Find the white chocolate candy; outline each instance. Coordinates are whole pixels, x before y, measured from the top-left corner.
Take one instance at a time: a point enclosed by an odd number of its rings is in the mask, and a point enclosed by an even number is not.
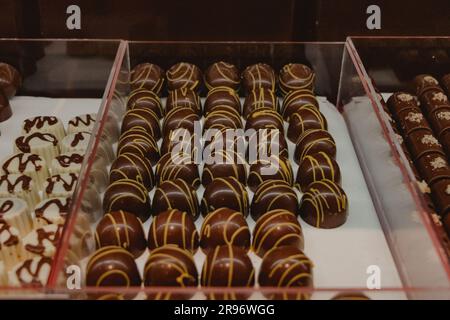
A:
[[[15,141],[15,152],[33,153],[42,156],[47,163],[50,163],[51,160],[59,154],[59,149],[58,140],[53,134],[37,132],[36,132],[18,137]]]
[[[9,225],[18,229],[21,236],[24,236],[30,232],[33,228],[33,223],[32,219],[27,203],[23,200],[19,198],[0,198],[0,218]]]
[[[47,133],[53,134],[55,136],[60,140],[64,138],[65,134],[64,127],[61,120],[56,117],[52,116],[37,116],[24,120],[22,128],[22,134],[28,134],[36,132]]]
[[[91,134],[87,132],[76,132],[78,133],[73,133],[66,136],[61,142],[61,152],[64,153],[77,152],[84,155],[85,154],[88,147],[91,136]]]
[[[23,247],[20,236],[19,231],[15,228],[5,223],[0,223],[0,255],[1,259],[4,263],[6,269],[10,269],[16,264],[28,257]]]
[[[14,286],[35,285],[43,286],[47,283],[48,279],[51,269],[52,259],[47,257],[36,257],[22,262],[14,266],[12,270],[8,272],[9,285]]]
[[[35,183],[38,188],[41,189],[43,183],[49,176],[48,168],[46,163],[42,157],[36,154],[28,153],[17,153],[3,161],[2,168],[3,173],[8,174],[25,174],[31,177]]]
[[[53,257],[56,251],[57,246],[61,236],[62,225],[50,224],[31,231],[30,233],[23,238],[23,246],[24,248],[30,256],[38,256]]]
[[[40,200],[38,192],[31,177],[23,174],[9,174],[0,176],[0,198],[4,198],[17,197],[22,199],[26,201],[28,208],[33,208]]]
[[[68,122],[68,133],[70,134],[80,132],[87,132],[91,133],[95,125],[96,121],[97,114],[95,113],[91,113],[93,114],[85,114],[74,117]]]
[[[44,185],[44,199],[56,197],[71,197],[75,189],[77,182],[78,176],[73,173],[66,173],[54,175],[47,179]]]
[[[0,260],[0,286],[6,286],[8,285],[8,281],[7,274],[5,269],[4,262]]]
[[[34,212],[35,226],[36,228],[50,224],[64,224],[66,217],[69,212],[71,202],[69,198],[58,197],[60,198],[54,198],[46,199],[40,202],[35,208]]]
[[[67,173],[78,173],[80,172],[84,156],[77,152],[73,152],[71,153],[67,153],[61,154],[53,159],[51,165],[51,172],[54,176],[56,174]]]

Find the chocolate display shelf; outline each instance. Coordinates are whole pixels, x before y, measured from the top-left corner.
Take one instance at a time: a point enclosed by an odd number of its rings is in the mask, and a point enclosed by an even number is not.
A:
[[[343,186],[349,198],[349,217],[345,224],[335,229],[327,230],[313,228],[300,219],[305,239],[305,252],[314,262],[314,290],[273,288],[263,289],[257,286],[250,288],[232,288],[233,292],[241,292],[254,298],[262,298],[261,292],[286,293],[312,293],[312,299],[328,299],[341,292],[355,294],[362,292],[372,298],[440,298],[448,296],[448,272],[440,254],[439,247],[414,196],[414,191],[405,179],[403,167],[399,166],[395,146],[385,135],[385,123],[378,118],[377,113],[368,97],[371,93],[367,79],[363,77],[354,50],[342,43],[176,43],[130,42],[126,53],[115,67],[119,70],[112,79],[103,119],[108,119],[100,128],[100,134],[109,121],[119,122],[125,110],[126,98],[129,92],[128,77],[132,66],[147,61],[158,64],[166,70],[178,61],[188,61],[199,66],[203,72],[211,63],[221,60],[228,60],[242,70],[245,66],[260,62],[269,63],[276,71],[288,62],[301,62],[312,66],[316,73],[316,93],[319,97],[320,107],[328,122],[329,128],[337,143],[337,159],[341,169]],[[156,293],[182,293],[201,299],[210,291],[228,292],[231,288],[186,288],[176,289],[168,287],[97,288],[84,286],[81,290],[67,290],[65,267],[73,264],[83,266],[94,251],[95,244],[94,239],[81,236],[79,230],[85,226],[86,218],[95,216],[90,212],[82,209],[82,202],[88,199],[86,195],[94,168],[91,161],[86,166],[73,211],[67,226],[48,285],[52,292],[61,294],[66,297],[83,298],[104,293],[129,293],[140,298]],[[366,288],[368,273],[381,269],[381,290],[371,291]],[[92,157],[107,141],[100,138],[92,146]],[[73,247],[82,242],[86,251],[81,255],[73,255]],[[199,251],[195,257],[197,267],[200,272],[204,255]],[[261,260],[251,253],[250,256],[258,273]],[[142,269],[148,253],[138,259],[138,266]],[[252,231],[255,222],[248,216],[247,221]],[[289,154],[294,155],[293,144],[288,142]],[[96,226],[97,218],[90,221],[91,229]],[[200,200],[203,194],[203,186],[197,192]],[[195,223],[200,230],[202,217]],[[144,224],[147,231],[151,221]],[[154,189],[149,195],[153,199]],[[295,172],[297,167],[292,160]]]

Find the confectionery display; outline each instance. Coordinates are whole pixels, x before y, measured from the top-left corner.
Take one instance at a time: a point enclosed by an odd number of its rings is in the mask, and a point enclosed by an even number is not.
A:
[[[142,223],[134,214],[122,210],[106,213],[96,227],[95,237],[97,250],[98,248],[110,246],[118,246],[130,252],[136,258],[142,255],[147,247],[147,243]]]
[[[251,261],[245,250],[239,247],[230,245],[224,245],[222,246],[218,246],[214,249],[209,251],[204,262],[201,274],[201,285],[207,287],[253,287],[255,283],[255,271]],[[212,300],[220,299],[233,300],[239,299],[240,300],[248,298],[249,294],[232,292],[220,293],[220,291],[207,294],[208,298]]]
[[[182,88],[178,89],[169,91],[165,107],[165,113],[167,114],[172,110],[176,108],[189,108],[196,112],[196,113],[201,114],[202,110],[200,98],[198,94],[194,91],[188,88]]]
[[[307,66],[302,64],[296,63],[288,63],[280,70],[278,79],[279,83],[279,87],[282,93],[286,94],[292,91],[304,89],[314,90],[315,80],[315,73]]]
[[[155,249],[150,254],[145,264],[144,271],[144,285],[148,287],[156,286],[157,287],[196,287],[198,284],[198,272],[194,262],[194,258],[191,252],[174,245],[166,245]],[[175,299],[190,299],[190,294],[164,293],[162,292],[157,294],[151,294],[147,297],[150,299],[162,300]]]
[[[141,109],[153,111],[160,120],[164,114],[164,110],[160,99],[157,93],[147,89],[143,88],[139,89],[136,89],[132,91],[128,97],[127,104],[127,110]]]
[[[153,215],[157,215],[162,212],[172,209],[176,209],[189,214],[193,220],[196,220],[200,212],[197,194],[193,187],[183,180],[181,179],[176,179],[174,180],[166,180],[161,182],[155,190],[153,201],[152,211]]]
[[[262,88],[265,88],[274,92],[276,88],[276,83],[277,81],[275,73],[273,69],[270,65],[263,63],[259,63],[246,67],[242,74],[242,84],[244,89],[247,94],[254,90]]]
[[[221,207],[207,214],[203,222],[200,232],[200,246],[203,252],[207,253],[218,246],[227,245],[236,246],[248,251],[250,247],[250,239],[251,237],[249,228],[245,218],[241,212],[224,207]]]
[[[202,81],[202,74],[200,69],[196,65],[185,62],[180,62],[170,67],[166,72],[167,86],[169,90],[174,90],[182,88],[187,88],[194,91],[199,91],[201,87]]]
[[[313,284],[313,263],[299,248],[292,246],[281,246],[269,251],[263,258],[258,278],[258,282],[261,287],[277,287],[282,288],[287,287],[312,288]],[[269,299],[300,300],[309,299],[311,294],[305,293],[266,293],[265,296]]]
[[[239,212],[246,217],[248,215],[249,199],[247,191],[242,183],[240,183],[233,175],[228,177],[222,177],[216,178],[206,186],[201,203],[201,208],[203,216],[207,216],[211,212],[223,207],[225,207]]]
[[[131,70],[130,75],[130,85],[132,91],[139,89],[145,89],[155,93],[155,94],[160,95],[162,91],[165,81],[165,74],[163,69],[159,66],[155,64],[147,63],[142,63],[137,65]]]
[[[199,236],[192,218],[188,213],[180,211],[176,209],[172,209],[167,211],[161,212],[153,218],[149,231],[148,238],[148,247],[151,251],[156,248],[171,244],[179,246],[180,248],[188,250],[193,253],[197,251],[199,244]]]
[[[260,216],[256,222],[253,232],[252,249],[257,256],[262,257],[270,250],[282,246],[293,246],[302,250],[304,247],[304,239],[302,229],[300,223],[299,223],[295,214],[289,211],[282,209],[274,209],[276,210],[269,211]]]
[[[227,87],[237,91],[240,86],[240,76],[239,71],[236,66],[227,62],[223,61],[218,61],[209,66],[205,71],[204,76],[204,83],[208,90],[218,87]]]

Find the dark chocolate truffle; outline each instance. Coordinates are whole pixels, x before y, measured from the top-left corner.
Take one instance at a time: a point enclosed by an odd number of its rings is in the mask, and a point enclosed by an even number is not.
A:
[[[251,191],[255,192],[258,186],[263,182],[267,180],[281,180],[286,181],[289,185],[293,185],[293,173],[291,165],[289,160],[285,158],[272,156],[265,158],[261,159],[253,163],[250,167],[250,171],[247,182],[248,186]]]
[[[441,139],[444,133],[450,131],[450,107],[446,108],[442,108],[430,113],[428,116],[428,118],[433,129],[436,135],[439,139]]]
[[[131,72],[130,77],[130,82],[131,90],[134,90],[144,88],[153,92],[160,96],[165,80],[164,70],[157,65],[149,63],[141,63],[134,67]]]
[[[217,246],[214,250],[210,250],[203,265],[201,277],[201,285],[205,287],[253,287],[255,283],[255,272],[252,263],[245,250],[239,247],[229,245]],[[217,299],[224,300],[242,300],[248,298],[251,294],[243,293],[236,293],[232,291],[228,291],[225,293],[219,293],[221,290],[207,294],[208,298],[213,300]]]
[[[247,118],[249,114],[253,111],[257,109],[268,108],[278,112],[278,100],[274,92],[268,89],[264,88],[260,88],[250,92],[246,97],[244,101],[243,110],[243,118]]]
[[[197,164],[194,163],[191,156],[187,154],[178,154],[175,156],[171,153],[167,153],[163,155],[156,166],[155,173],[156,171],[156,179],[158,183],[161,183],[162,181],[169,180],[181,179],[185,181],[195,188],[197,188],[200,184],[200,179]]]
[[[442,87],[446,90],[447,95],[450,95],[450,73],[445,75],[444,75],[441,80]]]
[[[135,180],[139,183],[146,187],[148,191],[152,190],[155,183],[154,175],[152,169],[152,165],[150,161],[145,157],[141,157],[140,155],[132,153],[121,153],[114,161],[111,166],[110,173],[110,183],[114,183],[112,182],[123,179],[130,179]]]
[[[250,247],[250,232],[245,218],[242,213],[228,208],[219,208],[209,213],[205,218],[202,225],[200,233],[200,246],[205,254],[219,246],[224,245],[230,245],[238,247],[248,251]]]
[[[195,156],[202,150],[201,141],[195,133],[191,134],[188,129],[180,128],[172,131],[167,135],[163,138],[161,146],[161,156],[171,152],[178,153],[183,153],[190,154],[194,160]]]
[[[289,92],[284,98],[283,103],[281,110],[281,114],[284,120],[289,121],[291,114],[295,112],[304,107],[314,107],[319,109],[319,105],[318,101],[316,97],[312,91],[307,89],[300,89],[302,90],[297,90]]]
[[[256,222],[253,233],[252,249],[257,256],[262,257],[270,250],[282,246],[293,246],[302,250],[304,247],[304,239],[301,226],[296,217],[292,212],[282,209],[274,209],[276,210],[269,211],[263,214]]]
[[[138,155],[138,156],[147,158],[151,162],[152,166],[156,164],[160,157],[158,146],[155,140],[148,132],[141,130],[137,128],[132,128],[121,135],[118,144],[117,151],[118,156],[123,153],[132,153]]]
[[[132,91],[129,96],[127,102],[127,110],[141,109],[150,110],[154,112],[159,120],[164,114],[164,112],[161,101],[157,94],[149,90],[145,89],[137,89]]]
[[[240,115],[234,108],[227,106],[220,106],[213,110],[206,116],[205,121],[203,127],[203,131],[217,129],[215,130],[223,131],[227,129],[242,129],[243,127],[242,121]]]
[[[214,110],[219,107],[227,106],[232,108],[236,110],[240,115],[241,111],[241,106],[240,99],[236,92],[232,89],[227,87],[216,87],[208,92],[204,105],[204,112],[205,116]]]
[[[254,90],[262,88],[265,88],[274,92],[276,87],[276,78],[275,73],[271,66],[267,64],[263,63],[258,63],[253,65],[249,66],[243,71],[242,76],[242,82],[245,92],[249,93]]]
[[[170,135],[171,131],[176,129],[183,128],[187,130],[191,133],[195,133],[195,125],[196,121],[200,126],[200,119],[199,115],[195,111],[190,108],[177,108],[173,109],[167,113],[164,119],[163,126],[163,132],[164,136]]]
[[[247,170],[245,164],[245,159],[240,155],[236,153],[232,150],[228,151],[221,149],[223,150],[215,151],[211,154],[208,154],[203,167],[202,178],[202,185],[206,187],[211,183],[214,179],[222,177],[232,177],[236,178],[239,182],[245,185],[247,178]]]
[[[446,96],[441,88],[437,88],[435,89],[431,89],[426,92],[420,96],[421,106],[422,109],[425,114],[430,114],[430,113],[443,108],[450,108],[450,103],[447,96]]]
[[[433,200],[438,210],[439,216],[444,217],[450,213],[450,178],[445,178],[435,182],[430,186]]]
[[[204,81],[206,86],[208,90],[218,87],[228,87],[236,91],[239,89],[240,81],[239,71],[235,65],[223,61],[219,61],[209,66],[206,70],[204,76]]]
[[[115,246],[108,246],[97,250],[89,260],[86,269],[86,285],[90,287],[140,287],[142,282],[136,263],[132,254],[121,247]],[[133,298],[134,294],[122,295],[129,299]]]
[[[201,203],[202,214],[205,216],[210,212],[222,207],[226,207],[233,210],[241,212],[244,216],[248,216],[248,211],[249,201],[248,194],[244,186],[234,177],[224,177],[222,178],[217,178],[207,185],[205,189]]]
[[[161,182],[154,192],[152,211],[153,215],[157,215],[161,212],[166,211],[171,209],[175,209],[186,212],[191,216],[194,221],[198,218],[200,210],[196,192],[193,188],[184,181],[180,179],[168,180]]]
[[[8,99],[4,93],[0,90],[0,122],[6,121],[8,119],[12,116],[12,112]]]
[[[9,100],[15,95],[17,91],[20,87],[22,83],[22,78],[20,74],[13,66],[6,63],[0,63],[0,91],[2,91]]]
[[[246,120],[245,130],[253,129],[257,131],[263,129],[277,129],[284,134],[284,124],[283,119],[278,112],[272,109],[268,108],[262,108],[260,109],[256,109],[249,114]]]
[[[308,89],[312,91],[314,90],[315,80],[315,73],[307,66],[302,64],[296,63],[290,63],[283,66],[279,73],[279,87],[283,95],[284,95],[293,90]]]
[[[175,209],[172,209],[167,211],[162,212],[155,216],[150,226],[148,237],[148,246],[150,250],[170,244],[176,245],[181,248],[188,250],[193,254],[197,251],[199,243],[199,237],[193,221],[190,215],[186,213]]]
[[[417,110],[419,108],[419,104],[418,102],[417,97],[405,92],[398,92],[394,93],[389,97],[387,101],[387,105],[390,111],[395,118],[400,112],[405,111],[411,109]]]
[[[298,215],[299,205],[299,201],[297,195],[292,187],[287,182],[280,180],[267,180],[259,185],[254,194],[251,206],[251,216],[255,221],[267,212],[277,209],[283,209],[291,212],[296,215]]]
[[[444,178],[450,178],[450,168],[445,156],[440,153],[429,153],[417,159],[416,164],[417,168],[420,173],[422,178],[430,185],[435,181]]]
[[[135,215],[125,211],[120,210],[118,211],[108,213],[101,219],[96,228],[95,237],[97,249],[107,246],[118,246],[123,248],[133,254],[136,259],[147,249],[147,243],[142,223]]]
[[[321,151],[326,153],[334,158],[336,155],[336,144],[333,138],[330,133],[324,130],[320,129],[312,129],[306,131],[300,136],[296,142],[296,146],[294,156],[294,160],[299,163],[307,156]]]
[[[336,161],[330,156],[324,152],[319,152],[314,154],[305,156],[304,159],[300,162],[296,178],[295,185],[297,188],[304,192],[307,190],[311,183],[325,179],[328,179],[337,183],[340,184],[341,177],[340,173],[340,169]]]
[[[103,208],[104,212],[109,212],[123,210],[134,214],[144,222],[149,218],[151,211],[151,204],[147,189],[142,185],[136,181],[131,179],[123,179],[115,181],[108,186],[105,192],[103,202]]]
[[[428,153],[435,152],[439,153],[444,154],[442,147],[438,140],[435,137],[430,129],[419,129],[412,132],[406,137],[406,141],[410,152],[413,157],[413,160],[416,160]]]
[[[321,112],[315,107],[309,106],[305,106],[298,110],[297,110],[291,114],[289,120],[289,124],[287,132],[287,136],[290,141],[294,143],[298,140],[299,136],[307,130],[314,129],[318,129],[327,130],[327,122],[325,118]]]
[[[196,287],[198,284],[198,272],[195,265],[193,255],[188,251],[180,248],[174,245],[166,245],[153,250],[150,254],[144,268],[144,286],[149,287]],[[172,299],[189,299],[193,294],[172,293],[168,292],[151,293],[147,295],[149,299],[165,300]]]
[[[428,74],[420,74],[422,75],[417,75],[413,80],[414,87],[416,92],[418,96],[420,96],[427,91],[431,89],[435,89],[435,88],[439,87],[439,82],[432,76]]]
[[[200,97],[196,92],[187,88],[180,88],[180,89],[169,91],[166,103],[165,112],[167,114],[172,110],[176,108],[190,108],[195,112],[200,115],[202,113]]]
[[[288,158],[289,154],[288,150],[288,146],[285,138],[283,132],[277,129],[265,129],[252,133],[249,137],[248,147],[246,157],[249,163],[252,164],[259,159],[263,159],[268,157],[273,156]]]
[[[292,287],[299,288],[308,288],[312,289],[313,285],[313,272],[312,270],[314,266],[312,262],[299,248],[292,246],[281,246],[269,251],[262,259],[261,267],[258,278],[258,282],[261,287],[279,287],[281,292],[283,288],[288,288]],[[270,292],[263,294],[269,299],[282,300],[302,300],[309,299],[311,294],[307,292],[291,293],[274,293]]]
[[[353,292],[355,293],[340,293],[334,296],[331,300],[369,300],[371,299],[362,293],[358,292]]]
[[[148,109],[133,109],[135,110],[130,110],[125,113],[122,124],[121,131],[122,134],[129,130],[133,128],[140,128],[144,131],[148,132],[155,140],[159,140],[161,137],[161,130],[158,117],[154,112]]]
[[[345,223],[348,215],[348,203],[346,194],[338,184],[328,179],[313,182],[308,189],[303,195],[300,206],[300,215],[304,221],[314,227],[328,229],[335,228]]]
[[[166,72],[167,84],[169,90],[174,90],[182,88],[187,88],[194,91],[199,91],[202,79],[202,75],[200,69],[195,65],[185,62],[181,62],[174,65]]]
[[[419,129],[430,129],[428,122],[420,110],[413,109],[409,109],[404,111],[399,112],[397,118],[398,125],[404,136],[409,135],[413,131]]]

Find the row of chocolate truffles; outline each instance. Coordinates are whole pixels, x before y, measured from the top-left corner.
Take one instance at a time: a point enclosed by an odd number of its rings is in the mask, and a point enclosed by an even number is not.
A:
[[[290,63],[282,67],[277,76],[272,67],[265,63],[258,63],[246,67],[241,74],[235,65],[223,61],[219,61],[209,66],[203,74],[199,67],[193,64],[186,62],[180,62],[172,66],[165,72],[160,66],[150,63],[142,63],[137,65],[131,70],[130,77],[130,82],[131,90],[141,89],[143,88],[152,91],[160,97],[165,85],[168,91],[180,89],[190,89],[197,93],[202,89],[203,82],[208,91],[218,87],[227,87],[237,92],[243,86],[244,92],[249,93],[254,90],[258,89],[265,88],[274,92],[278,86],[283,95],[293,90],[302,89],[307,89],[314,90],[315,74],[308,66],[298,63]]]

